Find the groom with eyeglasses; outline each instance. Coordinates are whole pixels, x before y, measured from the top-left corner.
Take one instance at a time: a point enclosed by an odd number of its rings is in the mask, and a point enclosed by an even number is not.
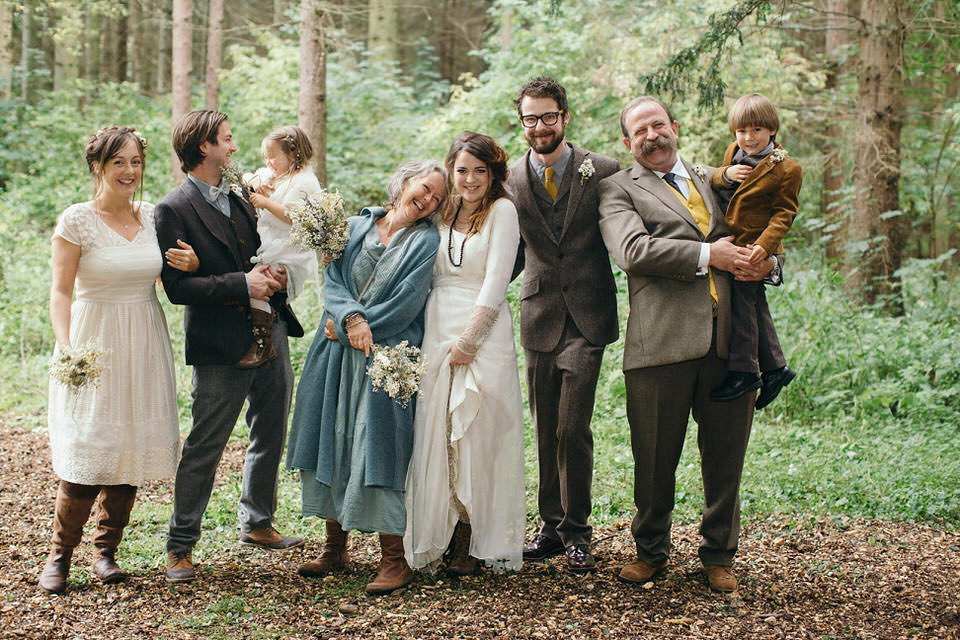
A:
[[[523,86],[514,102],[529,149],[510,169],[508,182],[518,211],[521,239],[517,268],[525,270],[521,292],[521,341],[525,350],[529,403],[536,430],[539,468],[538,506],[543,526],[523,552],[524,561],[541,561],[564,552],[568,570],[581,574],[596,569],[591,550],[592,529],[588,522],[592,506],[593,439],[590,424],[604,347],[617,339],[616,287],[608,254],[599,231],[598,186],[600,180],[620,170],[617,161],[575,146],[564,140],[565,129],[571,118],[565,89],[551,77],[537,77]]]

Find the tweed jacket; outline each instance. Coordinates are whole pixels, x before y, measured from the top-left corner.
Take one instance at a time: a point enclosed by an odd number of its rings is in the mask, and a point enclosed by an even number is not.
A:
[[[598,228],[598,186],[601,180],[617,171],[620,165],[613,159],[571,145],[573,152],[570,169],[572,173],[565,217],[559,237],[545,218],[537,202],[535,191],[548,198],[542,184],[535,176],[530,180],[529,150],[510,167],[508,186],[518,211],[521,239],[518,260],[525,267],[521,291],[521,342],[525,349],[541,352],[551,351],[559,343],[568,313],[583,336],[594,345],[605,345],[617,340],[619,332],[616,308],[616,289],[609,258]],[[595,172],[589,176],[582,176],[579,169],[588,158]]]
[[[230,191],[231,215],[236,218],[239,239],[231,239],[225,216],[206,201],[197,187],[189,179],[169,193],[155,208],[155,223],[161,252],[177,247],[178,238],[191,245],[199,260],[199,269],[191,273],[182,272],[164,263],[161,278],[167,297],[175,304],[185,305],[184,318],[186,364],[191,365],[221,365],[232,364],[241,358],[248,349],[252,340],[252,328],[249,305],[250,296],[244,274],[254,266],[251,259],[256,253],[260,243],[256,230],[256,216],[253,206],[245,199]],[[271,302],[288,325],[289,335],[302,335],[302,329],[283,295],[274,294]],[[253,231],[246,242],[240,234],[241,224]]]
[[[670,364],[703,357],[710,351],[713,334],[713,311],[708,277],[696,275],[701,243],[715,241],[730,234],[706,177],[712,172],[712,168],[696,170],[684,160],[684,165],[710,213],[710,223],[707,235],[702,233],[688,210],[670,187],[654,173],[638,163],[602,181],[600,185],[600,231],[613,260],[628,276],[630,312],[626,332],[623,365],[624,370]],[[713,270],[718,296],[716,340],[718,356],[727,358],[731,324],[730,301],[730,280],[726,272]]]
[[[737,187],[727,207],[726,221],[735,237],[735,243],[740,246],[755,244],[762,246],[769,255],[782,252],[782,241],[789,229],[798,210],[798,195],[802,181],[802,169],[797,162],[785,154],[779,144],[775,143],[774,151],[765,157]],[[738,147],[736,142],[731,142],[724,155],[723,165],[715,170],[711,178],[711,184],[716,190],[727,187],[722,176],[724,170],[732,164],[732,159]]]

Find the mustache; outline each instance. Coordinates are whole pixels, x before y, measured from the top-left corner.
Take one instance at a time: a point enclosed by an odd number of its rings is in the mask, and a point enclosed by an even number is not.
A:
[[[646,155],[656,151],[675,148],[675,144],[673,140],[663,136],[659,136],[652,140],[644,140],[640,149],[641,155]]]

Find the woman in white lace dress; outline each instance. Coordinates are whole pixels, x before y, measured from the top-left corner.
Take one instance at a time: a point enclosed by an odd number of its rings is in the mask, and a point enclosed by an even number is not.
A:
[[[137,486],[153,479],[171,477],[176,471],[179,436],[173,360],[166,322],[154,289],[163,258],[156,240],[152,204],[133,201],[143,176],[145,140],[134,128],[109,126],[97,132],[86,146],[86,160],[96,183],[94,200],[69,206],[60,216],[52,241],[52,276],[50,315],[56,340],[55,357],[87,343],[102,350],[100,385],[75,388],[51,378],[48,408],[48,423],[54,470],[60,478],[53,524],[52,549],[38,582],[46,592],[59,593],[65,588],[74,547],[80,542],[83,527],[97,501],[93,573],[105,583],[119,582],[127,576],[115,563],[115,554],[134,502]],[[169,259],[188,266],[195,257],[188,248],[172,250]]]
[[[506,195],[507,155],[491,137],[465,131],[454,141],[445,162],[458,194],[443,213],[440,229],[441,243],[434,266],[432,290],[426,306],[426,327],[422,350],[429,367],[421,386],[414,425],[414,449],[406,481],[407,527],[404,542],[408,563],[414,568],[437,569],[449,547],[448,574],[465,575],[476,570],[478,559],[497,570],[520,569],[525,522],[525,500],[522,405],[511,315],[505,297],[520,242],[516,208]]]

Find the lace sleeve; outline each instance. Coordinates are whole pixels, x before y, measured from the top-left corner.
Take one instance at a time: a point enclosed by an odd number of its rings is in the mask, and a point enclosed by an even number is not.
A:
[[[477,305],[473,309],[470,320],[462,333],[457,340],[456,347],[463,353],[471,356],[476,354],[487,335],[489,334],[499,315],[499,309]]]

